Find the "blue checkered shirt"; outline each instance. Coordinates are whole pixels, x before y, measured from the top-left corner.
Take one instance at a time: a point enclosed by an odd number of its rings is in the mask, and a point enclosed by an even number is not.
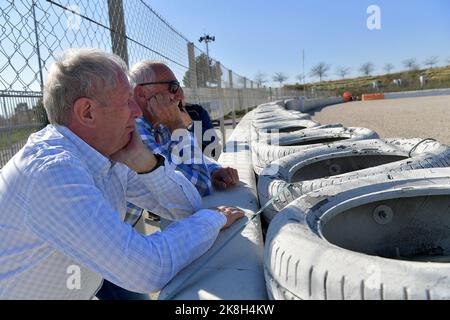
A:
[[[179,131],[180,135],[178,141],[164,125],[160,125],[155,128],[150,122],[143,118],[138,118],[136,122],[142,141],[155,153],[164,156],[170,164],[176,166],[176,170],[182,173],[197,189],[201,196],[206,196],[214,192],[211,180],[211,174],[222,167],[212,159],[204,155],[199,147],[193,134],[187,130],[183,130]],[[125,220],[132,225],[135,225],[142,213],[142,208],[129,203]],[[187,154],[187,149],[191,149],[187,157],[183,158],[183,154]],[[155,141],[157,136],[160,142]]]
[[[66,127],[50,125],[30,137],[27,143],[0,171],[0,299],[89,299],[93,297],[105,278],[123,288],[137,292],[150,292],[159,290],[179,271],[201,255],[212,245],[227,219],[221,214],[212,210],[201,210],[193,214],[200,207],[201,199],[197,191],[181,173],[173,171],[170,166],[162,166],[147,174],[137,174],[121,163],[114,163],[92,148]],[[124,222],[127,201],[131,202],[166,218],[179,220],[164,231],[148,236],[140,235],[128,224]]]

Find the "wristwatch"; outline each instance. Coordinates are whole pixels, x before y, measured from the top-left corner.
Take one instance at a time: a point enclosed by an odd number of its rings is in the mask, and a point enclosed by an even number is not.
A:
[[[152,170],[153,171],[162,166],[164,166],[165,160],[165,159],[162,155],[158,154],[155,154],[155,158],[157,159],[157,162],[155,166]]]

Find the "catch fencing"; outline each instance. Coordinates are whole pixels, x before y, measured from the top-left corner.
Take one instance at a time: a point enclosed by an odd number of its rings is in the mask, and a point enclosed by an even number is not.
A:
[[[280,89],[267,88],[251,80],[232,71],[200,49],[174,28],[151,7],[148,0],[1,0],[0,6],[0,168],[26,141],[29,134],[44,127],[47,123],[42,102],[42,90],[48,69],[59,53],[68,48],[88,47],[99,48],[119,55],[130,66],[141,60],[157,60],[165,62],[172,69],[182,85],[185,92],[187,102],[202,104],[210,113],[213,120],[220,120],[223,131],[223,119],[228,115],[235,117],[236,112],[243,112],[259,104],[275,100],[284,95]]]

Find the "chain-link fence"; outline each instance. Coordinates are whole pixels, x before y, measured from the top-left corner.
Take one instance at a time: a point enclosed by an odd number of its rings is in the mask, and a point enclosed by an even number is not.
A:
[[[172,69],[184,88],[187,102],[202,104],[210,113],[213,120],[218,120],[236,112],[242,112],[259,104],[280,98],[283,94],[277,89],[261,87],[247,78],[236,74],[201,50],[174,28],[150,7],[149,0],[0,0],[0,168],[24,144],[29,134],[45,126],[46,118],[42,103],[42,89],[46,74],[56,55],[69,47],[93,47],[118,54],[131,66],[141,60],[146,59],[163,61]]]

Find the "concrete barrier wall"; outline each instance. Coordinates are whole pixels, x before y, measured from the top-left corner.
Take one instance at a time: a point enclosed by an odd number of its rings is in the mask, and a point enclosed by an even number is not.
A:
[[[303,98],[295,99],[290,99],[285,101],[286,109],[290,110],[294,110],[302,112],[307,112],[314,109],[323,107],[336,104],[342,103],[344,102],[342,97],[329,97],[327,98],[304,99]]]
[[[399,92],[385,93],[384,95],[384,99],[392,99],[405,98],[418,97],[427,96],[446,95],[450,95],[450,89],[435,89],[431,90],[425,90],[413,91]]]
[[[327,106],[336,104],[343,103],[343,98],[341,97],[329,97],[329,98],[309,99],[304,101],[304,112],[306,112],[313,109]]]
[[[259,208],[256,187],[256,182],[251,161],[251,153],[249,144],[250,134],[250,120],[252,116],[252,111],[240,121],[227,142],[226,149],[219,158],[220,165],[237,168],[241,182],[239,186],[224,192],[216,192],[210,196],[203,198],[203,207],[208,208],[223,205],[238,206],[246,211],[246,216],[221,233],[211,249],[179,273],[161,292],[159,298],[164,299],[168,297],[177,300],[214,300],[218,299],[229,300],[268,300],[263,268],[263,254],[264,246],[262,232],[261,221],[259,216],[250,222],[236,237],[232,237],[249,219]],[[215,253],[223,244],[226,244],[224,248],[216,254]],[[194,277],[190,278],[192,272],[196,272]]]

